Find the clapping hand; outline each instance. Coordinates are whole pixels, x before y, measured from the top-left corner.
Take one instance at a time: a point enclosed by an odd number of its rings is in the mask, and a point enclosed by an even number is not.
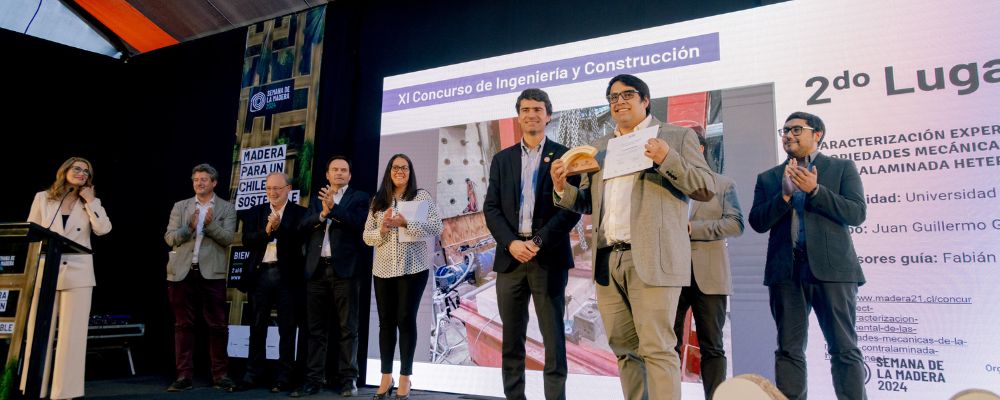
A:
[[[268,217],[268,223],[265,229],[267,234],[273,233],[280,226],[281,218],[280,213],[272,212]]]
[[[329,214],[335,204],[334,199],[334,194],[332,190],[330,185],[325,185],[319,192],[319,196],[321,200],[322,207],[321,216],[322,218],[326,218]]]
[[[796,187],[791,178],[791,171],[797,168],[797,161],[794,159],[792,159],[787,162],[785,167],[784,172],[782,179],[782,194],[786,201],[788,201],[794,192]]]
[[[191,231],[195,231],[197,228],[199,218],[200,210],[196,208],[190,219],[189,223],[189,227]]]
[[[204,222],[204,226],[208,226],[211,221],[212,221],[214,213],[213,212],[213,208],[209,207],[206,211]]]

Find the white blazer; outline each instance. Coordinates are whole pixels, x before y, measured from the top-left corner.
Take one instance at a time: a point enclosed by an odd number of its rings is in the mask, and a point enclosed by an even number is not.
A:
[[[60,213],[60,199],[50,200],[46,191],[36,193],[29,215],[28,220],[89,248],[91,247],[91,233],[98,235],[104,235],[111,231],[112,226],[99,198],[87,203],[78,199],[74,205],[65,226]],[[62,256],[57,285],[57,290],[96,286],[92,255],[76,255],[68,254]]]

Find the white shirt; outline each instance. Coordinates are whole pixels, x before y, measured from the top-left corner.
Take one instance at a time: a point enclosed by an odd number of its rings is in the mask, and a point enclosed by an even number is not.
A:
[[[327,217],[326,222],[325,232],[322,245],[321,253],[321,257],[331,257],[332,255],[329,237],[329,230],[332,220],[328,213]],[[334,204],[337,205],[340,203],[348,186],[346,185],[340,189],[334,192]]]
[[[630,243],[631,237],[630,233],[631,197],[636,177],[643,171],[639,171],[634,173],[605,180],[603,194],[601,224],[604,241],[598,243],[599,247],[619,243]],[[616,129],[615,133],[616,137],[650,127],[652,120],[652,115],[648,115],[645,119],[627,133]],[[603,210],[611,210],[606,212]]]
[[[215,203],[215,194],[213,193],[211,198],[207,203],[202,203],[195,198],[196,202],[195,204],[198,211],[198,219],[196,227],[196,235],[195,244],[193,248],[192,263],[197,265],[199,258],[199,252],[204,236],[204,228],[207,211],[213,207]]]
[[[277,240],[276,238],[267,244],[265,253],[262,262],[267,263],[272,263],[278,261],[277,254]],[[280,210],[276,210],[273,204],[270,205],[272,213],[276,213],[283,218],[283,213],[287,208],[288,204],[288,200],[286,199],[284,206],[282,206]]]

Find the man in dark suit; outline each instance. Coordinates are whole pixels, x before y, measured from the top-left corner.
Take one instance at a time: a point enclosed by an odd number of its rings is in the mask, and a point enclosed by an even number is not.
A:
[[[673,329],[678,339],[677,352],[682,355],[680,346],[684,332],[684,324],[687,311],[690,308],[697,330],[698,345],[701,358],[701,377],[706,399],[711,399],[716,388],[726,379],[727,363],[723,342],[723,330],[726,320],[728,297],[732,292],[731,273],[726,238],[741,236],[744,229],[743,215],[739,204],[734,181],[728,177],[713,172],[715,197],[707,202],[691,201],[689,232],[691,243],[692,276],[691,285],[682,289]],[[698,138],[703,155],[705,153],[706,139],[699,133]]]
[[[251,251],[252,255],[248,266],[250,283],[249,290],[253,315],[250,330],[248,364],[244,380],[247,386],[253,386],[263,373],[266,359],[266,341],[272,308],[276,308],[279,334],[279,365],[271,391],[276,393],[288,390],[294,365],[296,333],[298,322],[294,297],[301,293],[303,258],[303,235],[300,228],[302,219],[306,212],[305,208],[288,200],[291,187],[287,174],[272,173],[267,176],[265,186],[268,202],[255,206],[243,215],[243,245]]]
[[[546,93],[538,89],[525,89],[516,100],[517,121],[523,135],[519,143],[497,153],[491,162],[489,183],[483,209],[486,223],[497,244],[496,259],[494,265],[499,312],[503,322],[502,371],[506,399],[525,399],[525,345],[528,320],[528,305],[532,296],[545,349],[544,388],[546,400],[565,399],[565,382],[567,374],[564,325],[565,289],[568,277],[568,269],[573,268],[573,257],[568,234],[580,218],[578,214],[557,208],[552,203],[552,182],[548,177],[550,163],[566,152],[567,147],[545,138],[545,126],[551,119],[552,105]]]
[[[825,135],[825,125],[818,116],[798,111],[789,116],[779,134],[788,157],[787,161],[758,175],[749,222],[756,232],[770,231],[764,283],[769,289],[771,311],[777,327],[778,347],[775,353],[776,386],[791,400],[807,398],[805,350],[810,309],[814,309],[831,357],[833,385],[838,399],[867,399],[864,384],[865,373],[862,355],[857,345],[855,304],[858,287],[866,281],[856,255],[848,227],[860,225],[866,218],[866,207],[861,179],[854,163],[850,160],[827,157],[817,151],[818,145]]]
[[[334,156],[327,162],[326,177],[329,184],[319,191],[318,201],[313,201],[302,223],[302,229],[310,235],[306,249],[305,277],[306,281],[306,308],[308,336],[308,354],[305,384],[290,395],[300,397],[318,393],[326,380],[326,362],[331,319],[337,321],[339,328],[339,354],[336,374],[341,384],[341,396],[349,397],[357,394],[356,380],[358,376],[357,352],[358,338],[358,283],[354,278],[359,252],[371,250],[361,241],[370,201],[369,194],[348,187],[351,177],[350,162],[344,156]]]

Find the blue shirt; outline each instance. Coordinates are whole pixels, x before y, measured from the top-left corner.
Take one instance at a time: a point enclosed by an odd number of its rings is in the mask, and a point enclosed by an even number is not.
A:
[[[519,220],[518,233],[523,236],[532,236],[532,224],[536,190],[541,156],[546,139],[543,135],[541,142],[533,149],[529,149],[525,144],[523,140],[520,142],[521,152],[521,189],[519,213]]]

